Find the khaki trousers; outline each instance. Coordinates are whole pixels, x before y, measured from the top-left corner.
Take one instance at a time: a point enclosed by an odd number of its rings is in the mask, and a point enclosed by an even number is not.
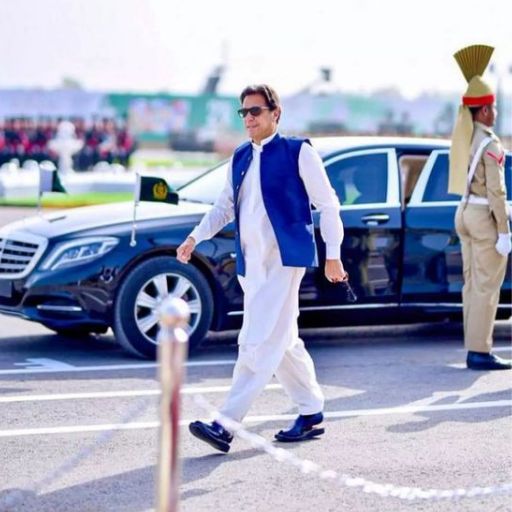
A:
[[[464,284],[462,292],[463,304],[464,339],[466,350],[487,353],[491,353],[493,341],[492,335],[501,286],[504,280],[508,258],[499,254],[494,247],[498,238],[496,223],[487,205],[466,204],[460,203],[455,216],[455,228],[461,242],[463,266]]]

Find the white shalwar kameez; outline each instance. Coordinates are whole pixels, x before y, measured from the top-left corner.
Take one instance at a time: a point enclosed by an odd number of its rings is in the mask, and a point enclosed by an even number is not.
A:
[[[244,292],[244,314],[242,327],[238,338],[239,354],[234,370],[232,386],[220,413],[236,421],[241,421],[252,403],[261,392],[274,374],[302,415],[313,414],[323,410],[324,397],[316,378],[313,362],[299,337],[297,321],[299,313],[299,285],[305,273],[305,267],[283,267],[275,235],[263,202],[260,178],[260,157],[265,145],[273,138],[275,133],[258,145],[253,143],[253,157],[240,191],[240,239],[246,267],[246,276],[237,276]],[[339,214],[339,202],[329,182],[319,155],[309,144],[303,143],[299,155],[299,172],[311,201],[320,212],[320,228],[322,237],[326,243],[327,259],[338,259],[340,246],[343,238],[343,228]],[[234,219],[232,173],[230,164],[225,188],[213,208],[190,235],[198,242],[211,238],[223,227]]]

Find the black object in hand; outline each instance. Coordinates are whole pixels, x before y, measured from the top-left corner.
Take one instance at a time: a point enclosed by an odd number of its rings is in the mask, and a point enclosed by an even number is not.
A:
[[[344,284],[346,294],[346,298],[347,302],[353,303],[357,301],[358,298],[347,279],[347,280],[342,281],[343,286]]]

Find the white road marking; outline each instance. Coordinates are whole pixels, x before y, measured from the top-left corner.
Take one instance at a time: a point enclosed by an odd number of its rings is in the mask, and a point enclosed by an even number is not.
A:
[[[150,390],[125,390],[105,392],[66,393],[62,394],[30,395],[24,395],[0,397],[0,403],[11,403],[28,402],[47,401],[68,400],[98,398],[122,398],[127,397],[156,396],[161,394],[161,389],[152,389]],[[185,395],[202,394],[228,392],[231,386],[216,386],[204,387],[194,386],[184,387],[180,392]],[[280,384],[270,384],[265,387],[265,390],[283,389]]]
[[[359,409],[344,411],[337,411],[325,412],[324,416],[329,419],[334,419],[346,417],[373,416],[379,415],[410,414],[422,412],[430,412],[479,409],[505,407],[512,407],[512,400],[499,400],[497,401],[473,402],[439,405],[426,405],[393,407],[389,408]],[[159,428],[159,421],[150,422],[134,422],[123,424],[111,424],[81,425],[23,429],[1,430],[0,437],[16,437],[34,435],[41,435],[96,432],[115,430],[130,430]],[[254,423],[280,421],[288,421],[293,419],[297,416],[293,414],[282,414],[280,415],[270,415],[250,416],[245,419],[243,423]],[[180,426],[187,426],[192,420],[181,420]]]
[[[0,431],[0,438],[5,437],[16,437],[32,435],[61,434],[91,432],[101,432],[115,430],[129,430],[155,428],[159,427],[159,422],[155,421],[153,422],[135,422],[123,424],[104,424],[81,426],[55,427],[32,429],[20,429]]]
[[[142,369],[155,368],[159,365],[156,363],[137,363],[135,364],[103,365],[95,366],[72,366],[60,368],[47,368],[49,367],[39,368],[9,369],[0,370],[0,375],[20,375],[46,373],[64,373],[87,372],[125,370],[135,370]],[[204,361],[187,361],[184,365],[188,367],[235,365],[235,360],[206,360]]]
[[[21,369],[4,369],[0,370],[0,376],[5,375],[21,375],[47,373],[70,373],[125,370],[135,370],[153,368],[157,367],[158,363],[143,363],[93,366],[76,366],[56,360],[43,358],[27,359],[28,363],[12,363],[16,366],[34,364],[41,365],[41,367],[29,367]],[[206,360],[204,361],[187,361],[184,365],[188,367],[235,365],[235,360]],[[493,347],[493,352],[504,352],[512,350],[512,346]],[[466,350],[464,349],[457,349],[458,353]]]
[[[512,345],[508,346],[502,346],[494,347],[492,348],[492,352],[507,352],[512,350]],[[467,352],[467,349],[463,348],[461,348],[456,350],[459,352]]]
[[[414,414],[420,412],[431,412],[455,410],[466,410],[484,408],[507,407],[512,407],[512,400],[499,400],[497,401],[474,402],[434,405],[415,405],[386,408],[363,409],[348,411],[344,411],[324,412],[324,418],[336,418],[362,416],[369,416],[395,414]],[[278,421],[281,419],[295,419],[297,415],[276,415],[272,416],[248,416],[243,422],[257,422]]]
[[[64,362],[53,359],[45,358],[29,358],[25,360],[27,362],[18,363],[14,363],[15,366],[25,366],[25,369],[40,369],[45,368],[51,370],[68,370],[74,368],[74,366]]]

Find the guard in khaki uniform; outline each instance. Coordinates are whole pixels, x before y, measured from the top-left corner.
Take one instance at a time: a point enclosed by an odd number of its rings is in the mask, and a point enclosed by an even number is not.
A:
[[[461,242],[464,278],[463,297],[464,337],[467,353],[467,368],[479,370],[491,370],[512,369],[511,361],[502,359],[491,353],[493,341],[492,336],[501,285],[504,279],[509,254],[512,248],[504,176],[505,153],[499,139],[492,131],[496,116],[495,96],[491,88],[481,77],[488,64],[494,49],[483,45],[473,45],[458,51],[454,56],[468,83],[453,133],[450,160],[449,192],[463,195],[455,217],[455,227]]]

